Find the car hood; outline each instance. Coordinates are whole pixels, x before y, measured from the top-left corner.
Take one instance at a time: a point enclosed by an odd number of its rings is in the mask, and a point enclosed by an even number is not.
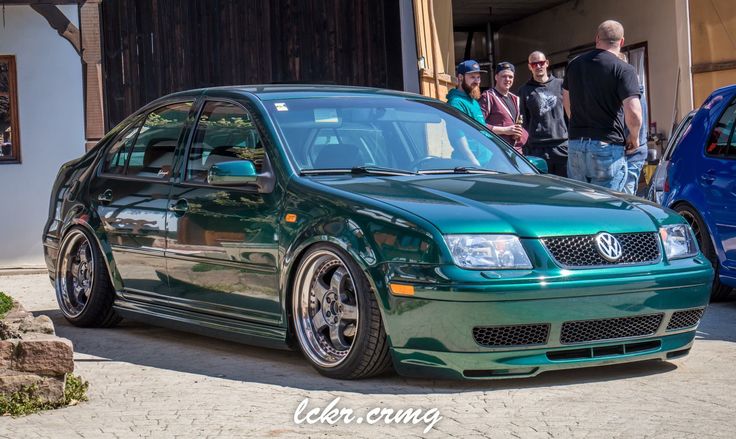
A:
[[[360,176],[319,177],[319,182],[338,190],[371,198],[419,216],[432,223],[444,234],[463,233],[507,233],[525,237],[536,237],[593,234],[603,231],[612,233],[657,231],[657,222],[671,215],[644,200],[566,179],[547,175],[528,175],[444,174],[433,175],[398,177]]]

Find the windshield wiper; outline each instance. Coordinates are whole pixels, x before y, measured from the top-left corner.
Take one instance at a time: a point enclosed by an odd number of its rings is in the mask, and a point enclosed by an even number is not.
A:
[[[435,169],[421,170],[416,172],[419,174],[445,174],[449,173],[460,174],[506,174],[503,172],[493,170],[475,167],[456,167],[451,169]]]
[[[366,175],[364,174],[381,175],[399,176],[410,175],[416,175],[415,172],[397,169],[373,166],[356,166],[358,167],[346,168],[322,169],[304,169],[300,171],[300,175],[316,175],[339,174],[343,174]]]

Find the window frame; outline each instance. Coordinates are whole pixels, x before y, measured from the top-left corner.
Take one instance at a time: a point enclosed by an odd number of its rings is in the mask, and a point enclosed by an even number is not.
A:
[[[120,129],[117,135],[105,146],[100,153],[100,158],[96,175],[102,177],[122,180],[141,181],[164,183],[170,183],[174,181],[177,167],[177,151],[181,150],[184,146],[188,152],[189,134],[191,126],[188,125],[193,113],[199,114],[197,99],[194,97],[183,99],[179,99],[161,103],[154,107],[130,117],[130,121],[124,128]],[[134,125],[141,123],[137,130],[132,146],[134,147],[140,133],[140,130],[151,113],[168,106],[189,103],[191,107],[178,138],[177,141],[171,175],[165,180],[152,177],[143,177],[136,175],[127,175],[130,156],[127,158],[123,174],[116,174],[104,172],[106,158],[109,151],[126,131]]]
[[[178,186],[197,188],[204,188],[235,191],[241,191],[251,193],[260,193],[259,188],[255,185],[233,186],[214,186],[204,182],[192,181],[187,179],[187,174],[189,163],[189,156],[194,143],[197,128],[201,117],[207,104],[212,102],[230,104],[240,108],[248,114],[253,122],[254,126],[263,145],[264,158],[263,159],[263,170],[262,174],[269,173],[273,173],[272,167],[268,151],[268,142],[263,130],[256,116],[259,114],[257,110],[248,108],[248,106],[236,100],[224,97],[204,96],[196,105],[193,116],[191,128],[181,158],[180,165],[177,167],[179,171],[178,178],[173,182]]]
[[[734,137],[736,134],[736,116],[730,130],[727,142],[727,150],[729,153],[732,149],[734,154],[726,154],[722,155],[716,154],[712,154],[707,151],[711,139],[716,127],[721,119],[723,118],[728,110],[733,107],[736,113],[736,97],[733,97],[719,114],[712,127],[709,128],[705,141],[702,147],[702,151],[705,157],[720,160],[736,160],[736,145],[731,144],[736,138]]]
[[[6,62],[8,65],[8,87],[9,109],[11,117],[10,127],[13,138],[11,145],[11,152],[10,156],[0,156],[0,165],[5,164],[21,164],[21,143],[18,98],[17,67],[15,55],[0,55],[0,62]]]

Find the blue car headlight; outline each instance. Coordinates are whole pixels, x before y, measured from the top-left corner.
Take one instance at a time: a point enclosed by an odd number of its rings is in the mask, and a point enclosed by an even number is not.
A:
[[[683,224],[663,226],[659,229],[666,255],[669,260],[693,257],[698,254],[698,248],[691,229],[689,225]]]
[[[445,240],[449,248],[455,264],[462,268],[471,269],[531,269],[532,265],[518,237],[511,235],[489,235],[460,234],[456,235],[446,235]]]

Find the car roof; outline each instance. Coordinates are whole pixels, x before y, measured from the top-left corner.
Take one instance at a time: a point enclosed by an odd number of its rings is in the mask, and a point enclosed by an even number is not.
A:
[[[167,100],[179,97],[195,97],[201,95],[218,95],[224,93],[233,93],[254,96],[263,101],[300,98],[335,97],[355,97],[359,96],[386,97],[399,97],[428,100],[432,99],[422,95],[401,91],[386,89],[353,86],[318,84],[260,84],[258,85],[247,85],[212,87],[189,90],[175,93],[163,97],[156,100]]]

